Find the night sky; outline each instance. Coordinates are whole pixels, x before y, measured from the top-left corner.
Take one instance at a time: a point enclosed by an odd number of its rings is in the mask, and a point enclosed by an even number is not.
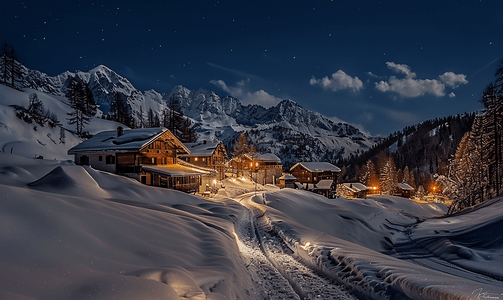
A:
[[[486,85],[494,79],[494,73],[503,56],[503,0],[419,1],[272,1],[244,1],[230,0],[208,1],[22,1],[0,0],[0,43],[6,42],[13,45],[21,62],[31,69],[39,70],[53,76],[68,70],[87,71],[102,63],[127,78],[141,91],[153,89],[159,92],[169,92],[177,84],[193,90],[201,88],[214,91],[222,97],[229,94],[246,103],[257,103],[268,107],[276,104],[282,99],[291,99],[308,109],[357,125],[374,135],[384,135],[427,119],[473,111],[483,108],[478,102]]]

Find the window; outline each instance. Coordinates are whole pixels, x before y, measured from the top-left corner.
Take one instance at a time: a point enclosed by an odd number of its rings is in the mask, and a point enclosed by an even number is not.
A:
[[[89,157],[86,155],[82,155],[80,158],[80,164],[83,165],[89,165]]]
[[[99,161],[102,161],[103,160],[101,154],[98,158]]]
[[[106,158],[106,164],[115,164],[115,156],[111,155],[107,155]]]

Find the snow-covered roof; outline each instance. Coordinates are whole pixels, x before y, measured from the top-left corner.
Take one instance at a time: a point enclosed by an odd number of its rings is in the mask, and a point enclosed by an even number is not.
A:
[[[253,158],[249,155],[248,154],[244,154],[244,156],[248,157],[250,159],[255,161],[268,162],[274,162],[281,163],[281,159],[277,156],[271,153],[266,153],[262,154],[260,153],[256,153],[253,157]]]
[[[292,170],[296,168],[296,167],[300,165],[301,166],[310,172],[323,172],[327,171],[336,172],[341,172],[341,169],[328,162],[300,162],[296,164],[289,170]]]
[[[333,185],[333,180],[330,180],[326,179],[324,180],[320,180],[316,185],[316,189],[323,190],[327,190],[331,189],[332,183]]]
[[[279,178],[277,179],[282,180],[294,180],[298,179],[294,176],[290,174],[285,174],[283,175]]]
[[[75,146],[68,151],[68,154],[74,154],[80,152],[104,152],[108,151],[113,152],[133,152],[138,151],[169,130],[163,127],[158,127],[156,128],[147,128],[129,129],[123,130],[122,135],[117,137],[118,130],[104,131],[100,132],[91,138]],[[191,153],[177,138],[173,136],[174,140],[173,141],[178,147],[182,147],[187,153]]]
[[[211,173],[206,171],[199,169],[183,166],[179,164],[170,164],[172,165],[150,166],[143,166],[142,169],[146,171],[149,171],[170,176],[184,176],[201,175],[205,175]]]
[[[351,191],[354,192],[368,191],[369,190],[367,186],[366,186],[361,183],[355,182],[357,183],[343,183],[342,185],[344,186]]]
[[[304,189],[304,187],[302,183],[296,182],[294,183],[298,189]]]
[[[406,183],[398,183],[397,186],[403,190],[407,190],[412,191],[415,189]]]
[[[182,155],[180,155],[184,157],[195,156],[212,156],[214,153],[217,147],[221,142],[219,141],[215,141],[217,142],[209,142],[187,143],[183,144],[190,150],[190,154],[186,154]]]

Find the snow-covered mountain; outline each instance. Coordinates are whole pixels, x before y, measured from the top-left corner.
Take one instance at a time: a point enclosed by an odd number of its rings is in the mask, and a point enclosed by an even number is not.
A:
[[[374,138],[365,134],[355,127],[346,123],[337,123],[319,113],[307,110],[292,100],[284,100],[275,107],[267,108],[257,105],[244,105],[236,98],[229,96],[221,97],[214,92],[201,89],[194,91],[182,86],[175,86],[171,92],[162,93],[152,90],[142,92],[136,89],[127,79],[105,66],[101,65],[87,72],[78,71],[74,72],[67,71],[59,75],[52,77],[40,71],[25,69],[25,87],[56,95],[63,96],[68,76],[78,76],[89,85],[100,110],[99,115],[108,113],[115,93],[121,93],[127,96],[127,105],[134,119],[138,120],[141,112],[145,113],[151,109],[159,115],[161,110],[166,107],[170,98],[174,97],[178,100],[183,114],[191,118],[197,125],[200,140],[223,140],[231,150],[238,135],[244,132],[251,143],[255,144],[260,152],[271,152],[279,156],[286,165],[300,161],[313,161],[324,160],[335,161],[358,151],[364,151],[374,144]]]

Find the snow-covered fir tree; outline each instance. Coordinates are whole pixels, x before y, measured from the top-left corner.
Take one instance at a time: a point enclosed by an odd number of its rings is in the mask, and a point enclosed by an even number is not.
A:
[[[392,157],[390,156],[385,163],[381,170],[380,175],[380,185],[382,193],[386,195],[392,195],[395,189],[398,182],[397,181],[397,173],[394,161]]]

